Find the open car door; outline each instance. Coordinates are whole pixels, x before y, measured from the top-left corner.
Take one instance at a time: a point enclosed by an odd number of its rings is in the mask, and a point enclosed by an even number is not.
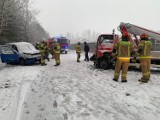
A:
[[[13,50],[13,49],[8,46],[4,45],[2,45],[1,47],[0,45],[1,59],[2,63],[17,63],[19,60],[19,54],[17,54],[17,52]]]

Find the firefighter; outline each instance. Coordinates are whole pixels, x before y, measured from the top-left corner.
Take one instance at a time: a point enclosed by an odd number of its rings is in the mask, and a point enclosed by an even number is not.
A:
[[[59,66],[60,64],[60,45],[57,41],[57,39],[52,40],[54,41],[53,50],[56,63],[54,66]]]
[[[151,58],[151,54],[152,44],[148,39],[149,36],[147,34],[143,34],[140,36],[140,40],[141,40],[139,45],[138,46],[138,54],[140,61],[140,65],[142,73],[142,76],[140,80],[138,81],[146,83],[149,81],[150,77],[150,68]]]
[[[46,48],[45,44],[45,40],[44,37],[41,41],[40,45],[39,43],[39,48],[38,46],[41,56],[41,65],[43,66],[47,65],[45,62],[45,52]]]
[[[45,47],[45,60],[46,58],[49,62],[49,48],[47,42],[48,41],[44,41]]]
[[[123,33],[122,36],[122,40],[120,41],[116,44],[115,45],[113,51],[114,54],[117,53],[117,57],[115,69],[114,76],[113,80],[116,81],[118,81],[121,69],[122,69],[121,78],[121,82],[127,82],[127,73],[130,60],[130,55],[133,50],[134,47],[132,43],[130,42],[129,41],[129,37],[130,37],[128,33]]]
[[[76,49],[77,57],[77,62],[80,62],[80,56],[81,50],[81,46],[80,42],[78,42],[75,48]]]

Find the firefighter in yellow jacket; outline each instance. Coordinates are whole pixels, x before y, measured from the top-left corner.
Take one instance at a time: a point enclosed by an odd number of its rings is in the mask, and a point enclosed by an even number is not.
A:
[[[80,42],[78,42],[78,43],[75,47],[77,55],[77,62],[81,62],[80,61],[81,47]]]
[[[45,53],[46,47],[44,41],[45,43],[45,39],[42,39],[39,45],[38,46],[39,52],[40,50],[41,58],[41,65],[43,66],[47,65],[45,62]]]
[[[113,52],[115,53],[116,51],[117,55],[117,59],[116,63],[114,76],[113,80],[116,81],[118,81],[120,74],[121,69],[122,69],[121,80],[121,82],[127,82],[127,73],[130,60],[130,55],[134,47],[132,43],[130,42],[129,41],[129,34],[127,33],[123,33],[122,36],[122,40],[120,41],[116,44],[115,44]]]
[[[140,61],[140,65],[142,73],[142,76],[140,80],[138,81],[146,83],[149,81],[150,77],[150,71],[151,55],[152,44],[148,39],[148,35],[146,34],[142,34],[140,37],[141,41],[139,45],[138,46],[138,53]]]
[[[54,43],[53,47],[54,55],[56,63],[54,66],[59,66],[60,64],[60,44],[56,41],[58,40],[54,39]]]

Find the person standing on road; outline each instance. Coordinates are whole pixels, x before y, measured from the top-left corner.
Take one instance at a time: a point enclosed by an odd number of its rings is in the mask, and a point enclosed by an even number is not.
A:
[[[85,42],[84,41],[84,46],[85,58],[84,60],[87,61],[89,61],[89,57],[88,54],[90,50],[89,45]]]
[[[138,81],[146,83],[149,81],[150,77],[150,70],[151,58],[151,54],[152,44],[148,39],[149,36],[146,34],[142,34],[140,37],[141,40],[139,45],[138,46],[138,54],[140,61],[140,67],[142,72],[142,76],[140,80]]]
[[[46,47],[44,41],[45,43],[45,41],[44,37],[41,41],[41,42],[38,47],[41,55],[41,65],[43,66],[47,65],[45,62],[45,53]]]
[[[80,43],[79,41],[75,48],[76,49],[77,57],[77,62],[81,62],[80,61],[81,47]]]
[[[132,43],[130,42],[129,41],[129,37],[130,37],[128,33],[123,33],[122,36],[122,41],[120,41],[116,44],[115,44],[113,52],[115,52],[113,53],[117,52],[117,59],[116,63],[114,76],[113,80],[116,81],[118,81],[120,73],[121,68],[122,69],[121,80],[121,82],[127,82],[127,73],[130,60],[130,55],[133,49],[134,48]]]
[[[60,64],[60,45],[55,37],[54,42],[54,43],[53,47],[54,55],[56,63],[54,66],[59,66]]]

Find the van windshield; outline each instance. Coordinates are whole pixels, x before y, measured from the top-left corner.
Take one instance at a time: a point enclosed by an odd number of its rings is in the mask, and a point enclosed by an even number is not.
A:
[[[18,47],[19,51],[25,52],[26,51],[36,51],[35,47],[31,44],[22,44],[24,45],[19,45]]]

